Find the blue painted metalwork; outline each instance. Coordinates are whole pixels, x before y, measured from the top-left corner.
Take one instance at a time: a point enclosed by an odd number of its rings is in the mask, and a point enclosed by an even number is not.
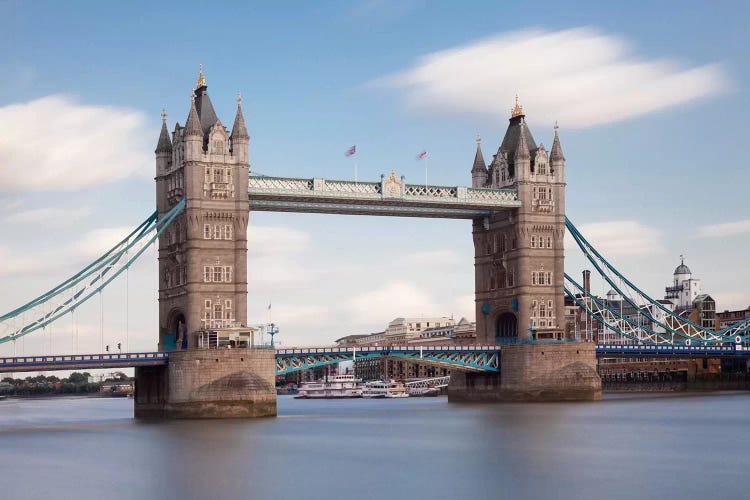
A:
[[[632,344],[596,344],[596,351],[598,357],[676,357],[680,358],[699,357],[712,357],[716,358],[733,357],[750,357],[750,347],[739,344],[731,345],[712,345],[698,346],[676,345]]]
[[[0,372],[45,371],[81,369],[122,368],[141,366],[159,366],[166,365],[168,361],[168,352],[146,352],[144,353],[98,354],[41,356],[28,356],[4,358],[0,358]]]
[[[640,310],[643,316],[653,323],[663,328],[668,332],[686,340],[697,340],[704,343],[715,344],[734,342],[736,336],[742,337],[743,342],[750,334],[750,318],[741,321],[716,331],[693,322],[684,317],[677,314],[649,296],[630,281],[615,268],[587,241],[566,216],[566,226],[579,247],[597,271],[624,300],[633,307]],[[677,328],[654,317],[648,309],[644,309],[631,298],[601,267],[600,262],[619,279],[650,305],[661,310],[678,324]]]
[[[43,306],[54,298],[60,296],[61,302],[52,305],[49,311],[35,312],[32,320],[26,322],[19,328],[13,328],[10,333],[0,337],[0,344],[15,340],[28,334],[37,331],[74,310],[108,285],[139,258],[148,246],[156,240],[185,208],[187,200],[183,199],[160,219],[155,212],[117,245],[75,275],[46,293],[0,317],[0,321],[9,321],[34,308]],[[112,267],[124,258],[124,263],[117,269]],[[136,251],[130,256],[128,252],[132,250]],[[91,278],[89,282],[85,282],[86,278]],[[66,293],[71,295],[64,299]],[[78,289],[79,284],[84,288]]]
[[[281,375],[286,373],[333,364],[345,361],[383,357],[391,357],[414,361],[438,364],[461,370],[498,372],[500,368],[500,346],[472,346],[408,347],[384,346],[382,347],[339,347],[295,349],[279,349],[276,353],[277,374]]]

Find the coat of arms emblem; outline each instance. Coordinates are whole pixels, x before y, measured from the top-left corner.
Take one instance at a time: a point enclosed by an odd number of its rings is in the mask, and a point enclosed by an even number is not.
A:
[[[383,197],[388,198],[401,198],[402,194],[403,184],[401,180],[397,178],[395,174],[395,170],[392,170],[391,174],[389,178],[383,181]]]

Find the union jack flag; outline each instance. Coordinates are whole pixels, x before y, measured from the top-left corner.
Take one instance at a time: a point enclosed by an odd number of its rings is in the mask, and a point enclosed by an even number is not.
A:
[[[355,154],[356,152],[356,145],[354,145],[346,151],[345,154],[346,157],[349,157]]]
[[[416,160],[421,160],[425,158],[426,158],[427,154],[426,150],[421,151],[416,157]]]

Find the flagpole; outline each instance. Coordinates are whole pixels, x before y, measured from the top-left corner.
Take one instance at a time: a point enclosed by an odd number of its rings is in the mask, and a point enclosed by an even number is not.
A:
[[[428,183],[427,171],[428,163],[427,165],[428,160],[426,155],[424,159],[425,163],[425,187],[427,190]]]
[[[357,162],[355,159],[354,166],[354,178],[355,184],[358,181],[357,176]]]

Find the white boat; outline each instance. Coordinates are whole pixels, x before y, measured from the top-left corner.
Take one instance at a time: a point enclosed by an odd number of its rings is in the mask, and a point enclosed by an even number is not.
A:
[[[406,387],[401,383],[393,381],[386,382],[377,380],[365,383],[362,393],[362,398],[404,398],[409,397]]]
[[[300,385],[296,399],[326,399],[349,398],[357,398],[362,397],[363,390],[361,384],[362,380],[357,378],[353,375],[335,375],[324,380],[320,380],[315,382],[304,382]]]

